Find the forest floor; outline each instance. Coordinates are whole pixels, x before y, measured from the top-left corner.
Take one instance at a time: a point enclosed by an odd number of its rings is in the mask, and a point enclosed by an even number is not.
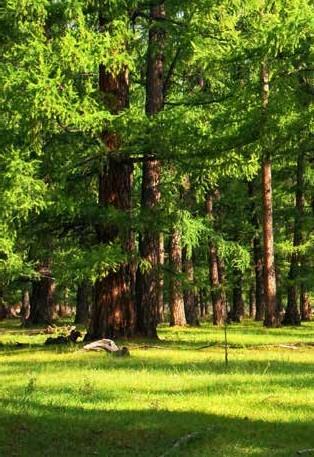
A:
[[[181,329],[162,326],[159,330],[160,342],[131,341],[129,345],[131,356],[127,358],[117,358],[105,353],[83,352],[80,344],[69,346],[44,347],[43,343],[47,336],[40,329],[22,330],[17,321],[0,322],[0,457],[85,457],[89,456],[112,457],[241,457],[245,456],[266,457],[314,456],[314,323],[307,323],[298,328],[265,329],[259,324],[246,322],[228,327],[229,351],[229,366],[224,363],[224,331],[205,323],[198,329]],[[15,342],[26,343],[25,347],[17,347]]]

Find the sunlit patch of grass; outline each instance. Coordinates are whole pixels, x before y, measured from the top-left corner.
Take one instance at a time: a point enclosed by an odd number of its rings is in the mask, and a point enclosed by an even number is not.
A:
[[[155,347],[142,348],[143,341],[130,342],[131,358],[114,358],[102,353],[83,352],[80,345],[69,347],[43,347],[46,336],[37,331],[22,330],[13,322],[6,332],[6,324],[1,323],[0,340],[3,344],[0,354],[0,455],[13,457],[44,456],[121,456],[159,457],[167,452],[168,457],[184,456],[265,457],[273,456],[282,457],[295,456],[297,450],[314,448],[314,348],[307,344],[314,341],[314,326],[310,323],[300,328],[268,330],[259,325],[246,323],[228,328],[229,342],[234,345],[229,351],[229,367],[224,366],[223,331],[206,324],[199,329],[170,329],[163,325],[159,332],[161,341],[147,344]],[[195,433],[192,438],[176,447],[172,445],[184,436]],[[279,345],[303,343],[295,351]],[[18,341],[31,345],[20,349],[13,344]]]

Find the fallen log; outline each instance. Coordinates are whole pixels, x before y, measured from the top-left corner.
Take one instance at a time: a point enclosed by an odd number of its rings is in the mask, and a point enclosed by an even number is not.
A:
[[[130,355],[129,351],[127,347],[124,347],[120,348],[120,347],[116,345],[114,341],[109,339],[102,339],[87,344],[83,347],[85,350],[92,351],[105,351],[109,353],[111,353],[117,356],[128,356]]]

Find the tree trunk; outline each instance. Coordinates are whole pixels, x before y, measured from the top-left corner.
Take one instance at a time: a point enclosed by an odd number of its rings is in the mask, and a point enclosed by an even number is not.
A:
[[[160,233],[160,243],[159,250],[160,258],[159,265],[160,263],[159,276],[159,309],[158,322],[161,323],[164,321],[164,312],[165,314],[164,305],[164,278],[162,269],[164,265],[165,257],[164,237],[163,233]]]
[[[91,301],[91,285],[88,280],[83,280],[79,285],[77,289],[76,300],[76,305],[75,324],[81,324],[86,325],[88,321]]]
[[[178,278],[178,275],[182,274],[182,259],[181,236],[180,232],[176,229],[174,229],[171,235],[170,246],[170,253],[169,257],[171,272],[169,288],[169,295],[170,317],[170,326],[182,326],[186,325],[186,321],[182,287],[182,283],[180,278]]]
[[[223,293],[221,289],[221,286],[219,274],[219,265],[218,261],[217,250],[214,244],[211,241],[209,244],[209,272],[211,287],[211,291],[213,311],[213,325],[223,325],[225,320],[225,303],[223,297]],[[206,212],[209,217],[213,219],[213,195],[209,193],[206,199]]]
[[[201,318],[206,317],[209,315],[209,300],[207,292],[205,289],[201,289],[199,293],[200,314]]]
[[[23,327],[29,317],[30,313],[30,295],[29,288],[25,288],[22,290],[21,305],[21,309],[20,313],[21,317],[21,323]]]
[[[249,294],[249,317],[252,319],[254,319],[256,314],[256,284],[252,284],[250,287]]]
[[[263,234],[264,256],[264,283],[265,305],[265,314],[264,325],[268,327],[277,327],[279,324],[278,314],[276,298],[276,284],[275,261],[274,250],[273,227],[272,191],[272,163],[270,154],[268,152],[264,154],[262,165],[262,184],[263,206]],[[263,63],[261,72],[262,84],[262,99],[264,114],[266,113],[269,102],[269,74],[267,66]]]
[[[144,269],[139,269],[137,273],[137,311],[138,315],[137,328],[137,333],[143,337],[156,338],[161,304],[160,302],[161,298],[160,288],[161,284],[160,271],[160,267],[162,256],[160,241],[160,233],[151,226],[149,229],[145,229],[140,241],[140,251],[141,257],[145,263],[149,268]],[[150,16],[152,20],[152,24],[149,33],[147,60],[146,91],[146,113],[149,117],[153,116],[162,110],[164,103],[164,51],[165,32],[157,19],[165,18],[165,7],[162,2],[161,4],[150,6]],[[155,159],[149,159],[144,161],[143,166],[142,189],[142,209],[152,216],[155,212],[157,207],[160,202],[160,188],[159,190],[161,171],[161,166],[159,161]],[[151,156],[153,156],[155,151],[151,151]]]
[[[304,183],[305,161],[304,153],[302,152],[298,155],[297,166],[297,179],[295,201],[295,214],[294,229],[293,246],[295,250],[291,256],[290,266],[288,278],[288,299],[287,306],[283,322],[284,325],[301,325],[301,316],[298,307],[297,280],[300,274],[300,270],[299,266],[300,260],[300,256],[296,249],[302,244],[303,238],[302,233],[304,213]]]
[[[264,285],[263,270],[263,254],[261,242],[259,233],[260,231],[260,224],[257,211],[257,206],[255,201],[256,195],[256,184],[254,180],[248,183],[249,196],[251,200],[251,221],[255,232],[253,239],[253,253],[255,276],[255,305],[256,309],[255,314],[255,321],[263,321],[265,313]]]
[[[30,298],[30,312],[29,317],[26,322],[29,324],[44,324],[48,325],[52,323],[53,319],[54,303],[55,286],[55,282],[51,275],[49,266],[49,262],[44,263],[46,264],[41,265],[39,269],[40,279],[32,282],[32,290]]]
[[[193,258],[188,258],[186,247],[183,251],[183,270],[186,275],[186,278],[191,287],[184,290],[184,304],[186,319],[188,324],[192,326],[200,326],[199,317],[199,309],[197,296],[195,292],[192,288],[194,280],[194,271]]]
[[[310,300],[310,298],[308,292],[304,283],[301,284],[300,297],[300,302],[301,320],[304,321],[311,321],[312,311]]]
[[[130,337],[134,335],[135,325],[135,307],[132,290],[132,267],[129,263],[121,264],[117,270],[109,272],[107,276],[96,281],[94,301],[92,309],[90,324],[86,340],[107,338]],[[113,156],[112,152],[117,151],[120,146],[120,139],[117,133],[103,130],[102,139],[108,150],[108,159],[99,176],[99,206],[106,208],[111,206],[130,215],[132,203],[131,196],[133,167],[127,159],[119,159]],[[116,74],[108,72],[102,64],[99,68],[99,86],[103,99],[104,105],[114,114],[118,114],[129,106],[128,96],[129,90],[128,71],[125,67]],[[98,241],[105,244],[113,242],[119,237],[125,250],[129,250],[131,233],[125,235],[117,224],[97,226]],[[106,20],[100,16],[100,30],[104,31],[106,27]]]
[[[242,272],[235,268],[234,273],[233,298],[232,309],[230,315],[232,321],[235,322],[240,323],[242,320],[244,316],[244,305],[242,293],[242,285],[243,277]]]
[[[0,284],[0,321],[6,318],[8,313],[5,305],[4,298],[4,292],[2,287]]]

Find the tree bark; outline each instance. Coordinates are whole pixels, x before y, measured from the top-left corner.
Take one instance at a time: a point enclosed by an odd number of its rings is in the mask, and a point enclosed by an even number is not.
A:
[[[214,244],[211,241],[209,244],[209,272],[211,287],[211,291],[213,311],[213,325],[223,325],[225,320],[225,304],[223,294],[221,288],[217,250]],[[209,217],[213,219],[213,196],[210,192],[206,198],[206,212]]]
[[[301,325],[301,316],[298,308],[298,304],[297,281],[300,274],[300,270],[299,266],[300,262],[300,256],[296,249],[302,244],[303,238],[302,233],[304,213],[304,183],[305,161],[304,154],[301,152],[298,157],[297,164],[297,178],[295,200],[295,213],[294,230],[293,243],[294,251],[291,256],[290,266],[288,278],[288,289],[287,293],[288,297],[287,306],[283,322],[284,325]]]
[[[256,314],[256,286],[257,285],[253,284],[250,286],[249,295],[249,317],[252,319],[254,319]]]
[[[76,305],[75,324],[81,324],[86,325],[88,321],[91,302],[92,288],[91,284],[86,279],[79,284],[77,288],[76,301]]]
[[[160,271],[160,266],[162,259],[162,251],[160,243],[160,232],[151,228],[145,229],[140,241],[140,253],[143,260],[149,267],[144,270],[140,268],[137,273],[137,311],[138,315],[137,328],[137,334],[143,337],[157,338],[157,326],[159,319],[161,304],[160,302],[161,298],[160,288],[161,284]],[[166,18],[164,3],[159,4],[150,6],[150,16],[152,20],[152,24],[149,33],[147,60],[146,89],[146,112],[147,116],[152,117],[161,111],[164,105],[164,52],[165,32],[157,19]],[[160,202],[160,189],[161,165],[159,161],[153,158],[144,161],[143,165],[142,184],[142,209],[152,216],[156,211],[157,206]],[[151,151],[152,157],[155,151]]]
[[[208,297],[207,290],[203,289],[200,289],[199,295],[200,315],[203,319],[203,317],[207,317],[209,314],[209,301],[210,301]]]
[[[165,259],[164,237],[163,233],[160,233],[160,238],[159,253],[160,257],[159,280],[159,309],[158,322],[161,323],[164,321],[165,315],[164,317],[165,312],[164,307],[164,277],[162,269],[164,265]]]
[[[304,321],[311,321],[312,311],[309,294],[304,283],[301,283],[300,298],[300,302],[301,320]]]
[[[30,293],[29,288],[25,287],[22,291],[21,304],[21,309],[20,313],[21,317],[21,323],[23,327],[29,317],[30,313]]]
[[[242,272],[237,269],[234,269],[234,276],[233,295],[232,293],[233,297],[232,309],[230,315],[232,321],[235,322],[240,323],[242,320],[244,316],[244,303],[242,293],[242,285],[243,277]]]
[[[251,200],[251,221],[255,232],[253,238],[253,253],[255,276],[255,305],[256,309],[255,314],[255,321],[263,321],[265,313],[264,285],[263,270],[263,254],[260,236],[259,234],[260,230],[260,224],[258,216],[256,202],[255,203],[256,193],[256,185],[255,180],[248,183],[249,196]]]
[[[90,324],[86,338],[87,340],[105,338],[130,337],[134,335],[135,327],[135,307],[132,290],[132,266],[128,263],[124,263],[116,270],[109,273],[106,277],[98,279],[95,284],[95,292]],[[118,159],[110,153],[118,150],[120,146],[120,139],[118,133],[104,130],[102,134],[102,139],[108,151],[108,157],[107,164],[103,167],[99,176],[99,206],[103,208],[113,207],[130,215],[132,203],[131,196],[133,167],[127,159]],[[112,114],[117,114],[129,107],[129,84],[127,67],[122,69],[116,74],[107,71],[104,65],[99,66],[99,88],[102,95],[104,104]],[[97,227],[98,241],[106,244],[119,239],[125,250],[129,251],[131,232],[126,236],[116,224],[104,224]],[[100,17],[99,23],[101,33],[105,30],[107,25],[104,17]]]
[[[39,271],[40,279],[32,282],[32,290],[30,298],[30,312],[29,317],[26,322],[29,324],[44,324],[48,325],[52,323],[53,319],[54,303],[55,286],[55,282],[51,275],[50,267],[49,266],[49,262],[45,262],[39,267]]]
[[[186,319],[187,323],[192,326],[200,326],[199,317],[199,309],[197,296],[195,292],[192,288],[194,280],[194,270],[193,257],[188,257],[186,247],[183,251],[183,271],[189,284],[190,284],[190,288],[186,288],[184,291],[184,304]]]
[[[178,278],[178,275],[182,274],[182,259],[181,236],[180,232],[176,229],[174,229],[171,235],[170,246],[170,264],[171,272],[169,290],[170,319],[170,326],[182,326],[186,325],[186,321],[182,287],[182,283],[180,278]]]
[[[266,152],[263,157],[262,166],[262,184],[263,206],[263,236],[264,258],[264,283],[265,305],[265,314],[264,325],[268,327],[277,327],[279,324],[278,314],[276,298],[276,283],[275,260],[274,250],[273,227],[272,187],[272,164],[270,152]],[[261,69],[262,89],[262,101],[265,116],[269,103],[269,72],[266,64],[263,64]]]

